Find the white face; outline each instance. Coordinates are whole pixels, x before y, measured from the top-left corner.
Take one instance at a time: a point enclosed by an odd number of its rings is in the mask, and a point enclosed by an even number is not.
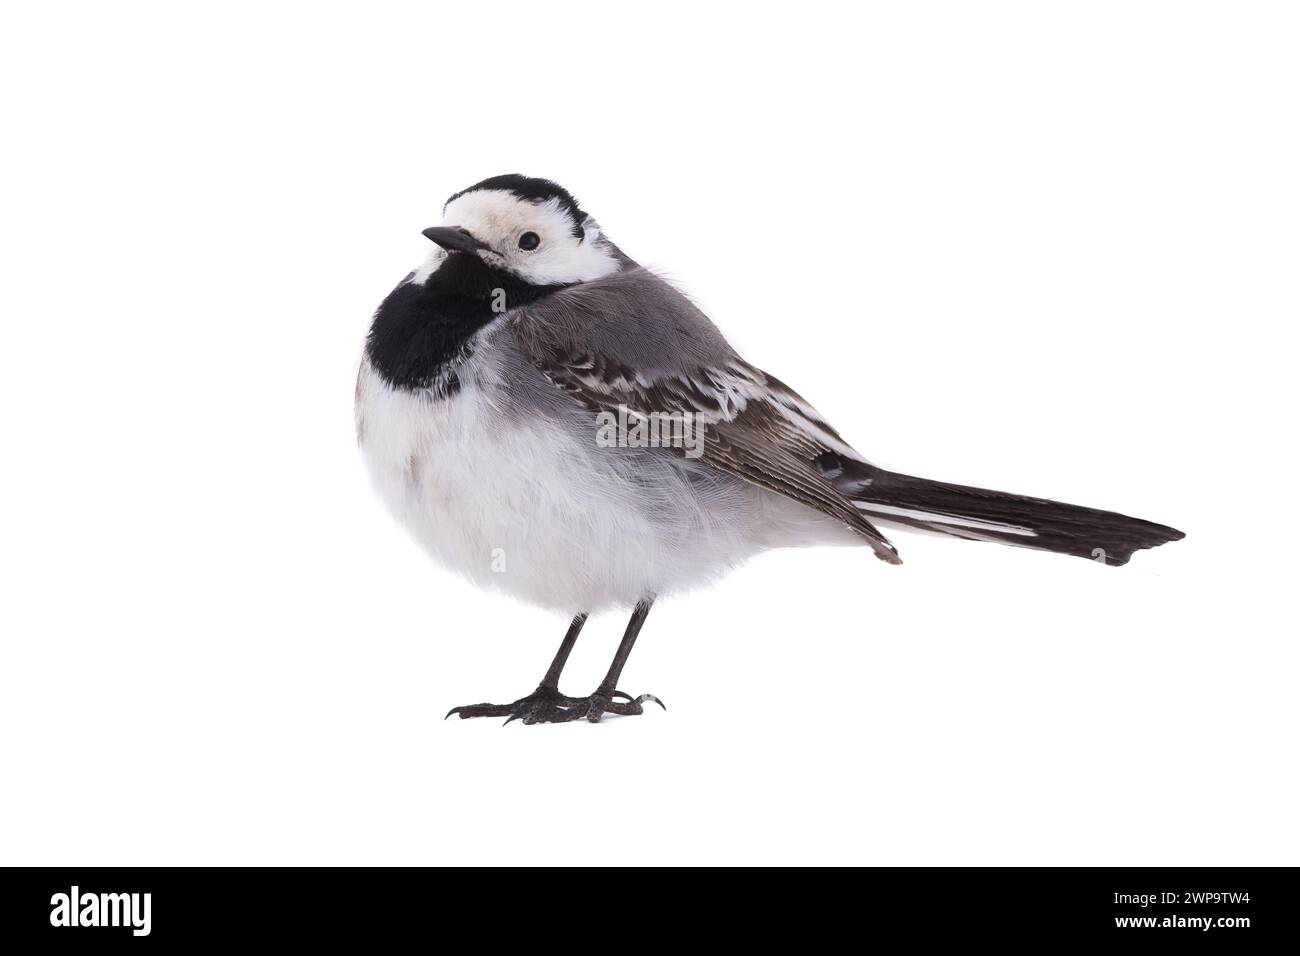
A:
[[[561,284],[588,281],[617,271],[620,265],[601,238],[599,228],[589,216],[583,224],[581,240],[574,232],[575,224],[564,207],[554,199],[539,203],[519,198],[508,190],[474,190],[456,198],[445,207],[443,225],[464,230],[491,248],[475,252],[489,265],[506,269],[534,285]],[[446,254],[437,250],[433,259],[418,271],[413,281],[422,282]]]

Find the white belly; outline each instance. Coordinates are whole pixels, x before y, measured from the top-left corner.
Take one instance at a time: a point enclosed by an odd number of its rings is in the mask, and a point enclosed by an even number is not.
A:
[[[360,449],[378,492],[396,518],[435,559],[478,584],[566,614],[629,606],[649,595],[663,595],[703,585],[765,548],[829,544],[861,544],[861,539],[809,508],[714,470],[690,465],[673,455],[600,448],[594,415],[589,428],[576,407],[564,421],[538,414],[507,414],[496,367],[480,353],[461,377],[461,391],[445,400],[391,388],[364,363],[357,384],[356,412]]]
[[[731,504],[751,511],[754,495],[727,493],[719,513],[716,500],[702,501],[678,469],[655,465],[653,474],[644,474],[646,465],[596,447],[594,421],[590,440],[547,422],[514,421],[492,409],[493,395],[466,375],[460,392],[447,400],[391,389],[366,364],[360,374],[357,395],[358,440],[368,469],[385,505],[435,559],[484,587],[502,590],[520,599],[570,614],[613,606],[629,606],[648,594],[661,594],[704,582],[758,550]],[[638,469],[640,481],[628,480],[628,468]]]

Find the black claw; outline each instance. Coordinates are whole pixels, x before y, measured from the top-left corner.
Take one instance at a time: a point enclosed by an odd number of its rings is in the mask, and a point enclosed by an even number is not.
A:
[[[476,704],[474,705],[464,705],[456,707],[449,711],[444,720],[448,718],[455,713],[463,719],[479,716],[489,716],[495,705],[485,704]]]
[[[657,704],[666,712],[666,707],[660,699],[649,693],[641,695],[635,699],[635,703],[642,704],[647,701],[652,701]]]
[[[448,718],[453,714],[457,714],[462,719],[481,717],[504,716],[511,714],[515,705],[497,705],[485,703],[470,705],[463,705],[453,708],[445,715],[444,720]]]

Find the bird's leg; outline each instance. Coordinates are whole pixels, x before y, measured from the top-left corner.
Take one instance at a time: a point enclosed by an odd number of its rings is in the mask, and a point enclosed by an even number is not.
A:
[[[569,712],[580,700],[565,697],[558,691],[558,681],[579,634],[587,618],[585,612],[575,616],[549,668],[534,692],[512,703],[499,705],[486,703],[454,707],[446,716],[457,714],[463,719],[475,717],[507,717],[507,723],[521,718],[526,724],[572,720],[577,716],[584,716],[586,711],[572,716]]]
[[[475,717],[507,717],[506,723],[518,719],[527,724],[550,722],[565,722],[585,718],[593,722],[599,721],[604,714],[634,715],[642,713],[642,704],[650,700],[664,707],[658,698],[648,693],[635,697],[616,689],[618,679],[653,602],[652,597],[637,603],[607,674],[595,692],[584,698],[570,698],[558,691],[559,678],[586,618],[586,613],[575,617],[549,669],[533,693],[512,703],[499,705],[487,703],[454,707],[447,715],[457,714],[463,719]]]
[[[572,710],[581,710],[581,703],[586,702],[585,714],[578,714],[574,716],[586,716],[589,721],[598,722],[605,713],[625,715],[642,714],[642,704],[647,701],[653,701],[666,710],[659,698],[649,694],[634,697],[616,689],[618,679],[655,598],[647,597],[636,605],[607,674],[595,692],[583,701],[575,701]],[[626,700],[614,700],[619,696]]]
[[[578,636],[587,618],[587,613],[579,613],[573,620],[551,664],[539,685],[539,690],[545,690],[558,693],[558,682]]]

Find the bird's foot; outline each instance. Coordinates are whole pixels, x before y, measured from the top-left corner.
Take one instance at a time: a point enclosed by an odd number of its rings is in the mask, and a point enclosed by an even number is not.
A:
[[[642,714],[642,704],[649,700],[665,707],[658,698],[646,693],[635,698],[620,690],[608,696],[598,692],[584,698],[573,698],[562,694],[556,689],[539,686],[534,692],[509,704],[493,704],[485,703],[453,707],[445,717],[455,714],[464,719],[479,717],[506,717],[506,724],[518,719],[526,724],[566,722],[585,718],[596,723],[606,713],[628,716]]]
[[[454,714],[463,719],[479,717],[507,717],[506,723],[521,719],[525,724],[568,721],[576,718],[568,712],[579,704],[579,700],[567,697],[554,688],[539,686],[534,692],[509,704],[496,704],[484,703],[454,707],[447,714],[444,720]]]
[[[605,713],[610,713],[623,716],[639,715],[643,713],[642,704],[651,700],[666,711],[666,706],[655,695],[645,694],[634,697],[624,692],[616,690],[608,696],[598,691],[586,698],[579,699],[578,706],[586,705],[585,711],[570,719],[577,719],[584,716],[591,722],[599,722]]]

